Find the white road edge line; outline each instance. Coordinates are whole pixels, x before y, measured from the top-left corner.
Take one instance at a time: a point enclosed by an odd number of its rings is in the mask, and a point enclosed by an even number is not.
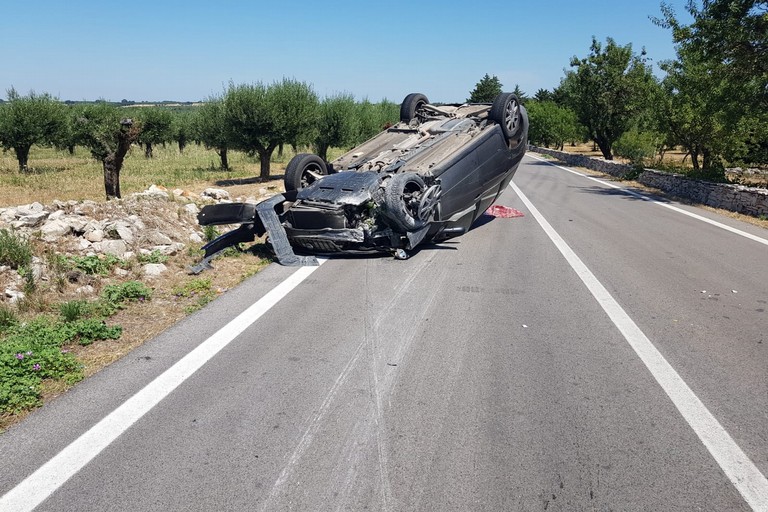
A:
[[[20,483],[0,498],[0,510],[7,512],[31,511],[46,499],[137,421],[230,343],[316,270],[319,266],[307,266],[300,268],[219,330],[204,341],[175,364],[126,401]],[[318,258],[320,265],[326,260]]]
[[[531,158],[546,163],[557,168],[598,183],[623,192],[629,195],[645,201],[647,201],[690,217],[717,227],[768,246],[768,240],[752,234],[727,225],[683,209],[654,199],[648,196],[633,191],[604,180],[596,178],[568,168],[554,164],[546,159],[528,154],[525,155]]]
[[[586,286],[671,400],[686,421],[745,500],[754,511],[768,512],[768,480],[741,449],[728,433],[612,296],[548,222],[519,188],[513,183],[509,185],[520,198],[545,232]]]

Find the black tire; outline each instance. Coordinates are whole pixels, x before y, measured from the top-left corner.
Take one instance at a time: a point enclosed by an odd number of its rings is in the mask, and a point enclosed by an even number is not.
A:
[[[425,95],[420,93],[412,93],[407,95],[401,104],[400,115],[400,120],[403,122],[408,123],[415,118],[418,111],[425,105],[429,103],[429,101]]]
[[[518,137],[523,127],[523,122],[520,108],[521,106],[518,97],[513,93],[501,93],[495,99],[493,103],[489,114],[489,118],[500,125],[505,138],[510,139],[514,139]]]
[[[301,153],[293,157],[286,168],[284,179],[285,192],[303,189],[310,185],[318,179],[318,176],[328,175],[328,167],[325,161],[318,156],[310,153]]]
[[[426,188],[424,181],[418,174],[412,173],[395,174],[389,181],[385,190],[383,214],[391,221],[393,228],[403,231],[414,231],[426,225],[427,221],[419,218],[419,211],[420,199]]]

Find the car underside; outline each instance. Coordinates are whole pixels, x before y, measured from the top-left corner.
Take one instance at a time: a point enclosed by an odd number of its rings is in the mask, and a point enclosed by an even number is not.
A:
[[[250,241],[266,233],[279,262],[285,265],[301,265],[317,263],[313,255],[385,252],[404,259],[408,251],[425,242],[435,242],[463,234],[509,184],[525,152],[527,140],[528,122],[526,113],[515,95],[503,92],[492,104],[431,105],[424,95],[416,93],[407,96],[401,105],[400,122],[331,162],[326,162],[316,155],[303,153],[293,158],[285,170],[285,192],[259,204],[235,203],[205,206],[198,217],[200,225],[241,224],[237,228],[204,245],[205,258],[193,271],[198,272],[207,267],[214,256],[227,247]]]

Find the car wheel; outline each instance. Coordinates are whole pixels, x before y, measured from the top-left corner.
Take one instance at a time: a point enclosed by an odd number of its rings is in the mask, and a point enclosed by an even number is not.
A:
[[[489,118],[499,124],[506,139],[513,139],[518,136],[523,124],[521,119],[519,98],[513,93],[501,93],[495,99],[493,103],[489,114]]]
[[[429,103],[429,101],[425,95],[420,93],[412,93],[407,95],[401,104],[400,115],[400,120],[403,122],[408,123],[415,118],[418,111],[425,105]]]
[[[322,177],[328,174],[328,168],[324,160],[316,155],[308,153],[301,153],[293,157],[286,168],[284,179],[284,183],[286,192],[305,188]]]
[[[385,190],[384,203],[385,216],[392,221],[395,227],[403,231],[411,231],[419,229],[425,225],[427,221],[420,213],[421,200],[426,188],[424,181],[418,174],[412,173],[395,174],[390,180]]]

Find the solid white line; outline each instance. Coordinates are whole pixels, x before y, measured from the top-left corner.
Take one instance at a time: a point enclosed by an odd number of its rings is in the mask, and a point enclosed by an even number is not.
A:
[[[562,166],[557,165],[543,158],[527,154],[531,158],[548,164],[557,168],[615,189],[642,200],[647,201],[717,227],[768,246],[768,240],[752,234],[688,211],[683,209],[654,199],[648,196],[636,192],[601,179],[596,178]]]
[[[754,511],[768,512],[768,481],[717,420],[607,290],[515,184],[510,185],[606,313],[610,318],[688,423],[730,480]]]
[[[0,498],[0,510],[4,512],[31,511],[53,493],[124,432],[245,330],[269,310],[319,267],[310,266],[299,269],[215,333],[73,442],[10,491]],[[318,258],[320,265],[325,261]]]

